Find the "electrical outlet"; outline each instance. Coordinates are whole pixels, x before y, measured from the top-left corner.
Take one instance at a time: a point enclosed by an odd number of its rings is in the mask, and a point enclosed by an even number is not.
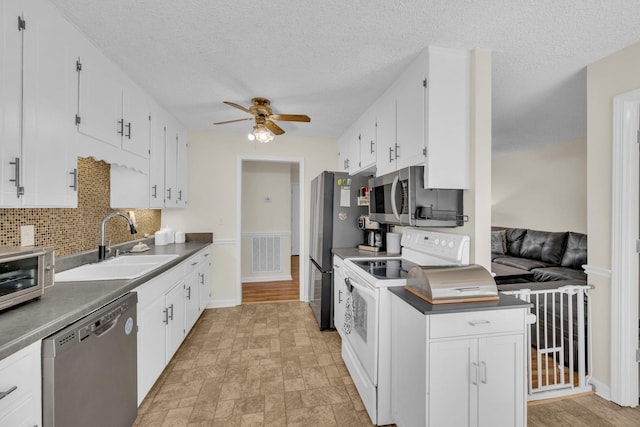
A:
[[[21,246],[34,246],[35,236],[35,229],[34,225],[27,225],[25,226],[21,226],[20,230],[21,236]]]

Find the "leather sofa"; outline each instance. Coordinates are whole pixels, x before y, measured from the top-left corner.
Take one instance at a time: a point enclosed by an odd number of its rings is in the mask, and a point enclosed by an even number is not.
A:
[[[499,291],[514,291],[527,288],[533,290],[547,290],[558,289],[564,286],[578,286],[587,284],[587,278],[582,268],[587,261],[587,235],[573,232],[550,232],[517,228],[492,227],[492,262],[532,272],[531,280],[516,280],[512,283],[500,282],[497,286]],[[576,297],[565,294],[554,297],[549,293],[539,301],[532,301],[535,305],[531,313],[536,314],[537,320],[531,327],[531,344],[538,349],[538,339],[545,343],[542,347],[547,348],[553,343],[562,340],[566,343],[573,340],[573,354],[570,354],[569,345],[564,345],[562,358],[567,367],[572,359],[576,370],[578,363],[578,341]],[[572,317],[573,330],[570,334],[569,297],[573,300],[571,305],[575,308]],[[585,305],[585,327],[588,321],[588,309]],[[586,326],[583,332],[585,340],[589,340]]]
[[[528,271],[532,273],[533,280],[527,282],[540,282],[576,280],[586,283],[586,275],[581,266],[587,262],[587,235],[574,232],[551,232],[528,229],[516,228],[492,227],[492,262]]]

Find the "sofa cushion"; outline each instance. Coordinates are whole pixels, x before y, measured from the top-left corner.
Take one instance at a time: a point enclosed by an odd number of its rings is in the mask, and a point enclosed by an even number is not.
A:
[[[494,259],[493,262],[500,264],[522,269],[529,271],[535,268],[547,267],[547,264],[538,260],[534,260],[526,258],[515,257],[509,256],[503,256]]]
[[[531,259],[538,260],[550,265],[560,265],[565,244],[568,232],[549,232],[533,230],[528,230],[522,242],[522,246],[520,252],[520,256]]]
[[[542,282],[553,281],[575,280],[579,280],[586,283],[587,277],[583,271],[565,267],[548,267],[546,268],[536,268],[531,271],[534,273],[534,280]]]
[[[587,263],[587,236],[581,233],[569,232],[565,251],[561,261],[561,267],[567,267],[581,270],[583,265]]]
[[[505,230],[500,230],[496,231],[491,231],[491,253],[497,255],[506,253],[506,234]]]
[[[527,231],[526,229],[515,228],[505,229],[506,242],[507,244],[507,250],[506,254],[517,257],[520,256],[520,253],[523,240]]]

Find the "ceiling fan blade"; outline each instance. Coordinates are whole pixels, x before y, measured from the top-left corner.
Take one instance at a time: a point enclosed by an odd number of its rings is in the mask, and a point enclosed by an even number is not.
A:
[[[251,114],[251,112],[246,108],[240,105],[233,102],[226,101],[222,101],[226,104],[232,106],[248,113]]]
[[[253,117],[250,117],[246,118],[232,120],[219,122],[214,123],[212,124],[216,125],[231,123],[238,122],[250,120],[253,120]]]
[[[269,117],[271,120],[288,121],[306,122],[310,122],[310,118],[306,115],[302,115],[282,114],[276,114]]]
[[[276,124],[273,122],[269,120],[265,121],[265,126],[272,132],[276,135],[280,135],[285,133],[285,131]]]

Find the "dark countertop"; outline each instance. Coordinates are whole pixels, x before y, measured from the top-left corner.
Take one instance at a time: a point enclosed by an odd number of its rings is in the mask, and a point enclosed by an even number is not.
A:
[[[203,241],[188,241],[187,243],[158,246],[150,246],[151,250],[141,253],[141,255],[161,254],[179,254],[179,257],[136,279],[128,280],[95,281],[77,282],[56,282],[53,288],[47,290],[42,297],[8,309],[0,312],[0,360],[29,345],[50,335],[60,329],[70,324],[130,291],[145,282],[169,270],[212,243]],[[135,254],[122,256],[137,256]]]
[[[512,296],[499,293],[500,298],[498,301],[478,302],[453,303],[439,304],[432,304],[410,292],[402,286],[388,288],[394,294],[411,306],[420,312],[425,315],[479,311],[507,309],[532,307],[532,304]]]
[[[356,247],[354,248],[333,248],[331,253],[343,259],[352,258],[365,258],[388,257],[399,257],[401,254],[388,254],[384,251],[375,252],[363,250],[361,250]]]

